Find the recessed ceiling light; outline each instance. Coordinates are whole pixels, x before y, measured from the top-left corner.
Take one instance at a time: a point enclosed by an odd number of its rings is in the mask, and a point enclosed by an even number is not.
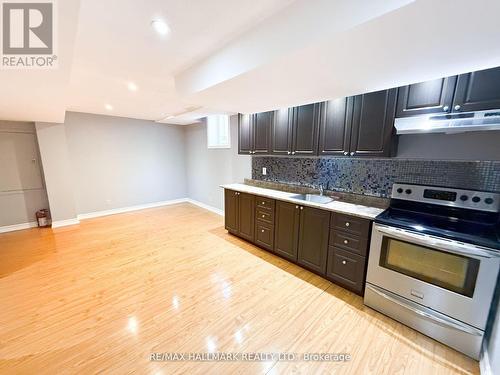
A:
[[[166,22],[165,22],[161,20],[153,20],[151,23],[152,28],[159,34],[162,35],[166,35],[168,34],[170,30]]]
[[[113,106],[109,104],[106,104],[105,106],[106,110],[110,111],[113,110]]]
[[[128,89],[131,91],[136,91],[138,90],[138,86],[133,82],[129,82],[128,85]]]

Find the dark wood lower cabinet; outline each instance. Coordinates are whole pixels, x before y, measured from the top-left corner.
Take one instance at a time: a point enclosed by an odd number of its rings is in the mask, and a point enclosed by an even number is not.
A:
[[[328,252],[328,261],[326,275],[329,279],[339,284],[344,287],[353,291],[359,294],[363,291],[364,283],[365,267],[366,265],[365,258],[347,251],[331,246],[330,245]]]
[[[225,190],[225,228],[230,232],[252,242],[254,241],[255,215],[255,196],[251,194],[242,193],[229,190]]]
[[[308,207],[300,206],[300,223],[298,249],[298,263],[303,266],[316,272],[321,274],[325,274],[326,270],[329,230],[330,212],[324,210]]]
[[[275,237],[274,250],[278,255],[295,262],[297,261],[298,239],[299,232],[300,214],[299,206],[288,202],[276,201]]]
[[[239,235],[243,238],[252,241],[254,240],[255,226],[255,196],[250,194],[241,193],[238,195],[239,199]]]
[[[257,221],[255,228],[255,243],[260,246],[268,250],[273,251],[274,249],[274,227],[270,224],[261,221]]]
[[[228,231],[259,246],[325,277],[339,285],[359,294],[363,294],[366,275],[366,269],[371,221],[369,220],[315,208],[234,191],[225,189],[225,226]]]
[[[225,227],[230,233],[238,234],[239,230],[239,226],[238,222],[239,216],[239,207],[238,192],[226,189],[225,192],[225,218],[224,216],[225,222]]]

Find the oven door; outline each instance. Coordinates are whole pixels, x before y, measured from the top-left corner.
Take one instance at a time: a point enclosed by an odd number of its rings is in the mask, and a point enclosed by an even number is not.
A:
[[[478,328],[484,330],[493,295],[500,263],[500,252],[454,241],[425,235],[379,224],[373,226],[367,277],[367,283],[374,285]]]

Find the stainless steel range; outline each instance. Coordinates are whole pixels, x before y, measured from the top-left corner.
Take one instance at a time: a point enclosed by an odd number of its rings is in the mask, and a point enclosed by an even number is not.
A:
[[[500,194],[496,193],[404,184],[394,184],[390,207],[376,218],[373,228],[364,301],[367,305],[409,326],[478,360],[488,314],[494,292],[500,265]]]

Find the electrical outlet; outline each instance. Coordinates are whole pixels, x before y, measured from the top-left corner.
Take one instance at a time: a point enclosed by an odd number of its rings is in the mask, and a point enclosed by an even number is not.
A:
[[[267,175],[267,168],[265,167],[262,168],[262,173],[263,175]]]

